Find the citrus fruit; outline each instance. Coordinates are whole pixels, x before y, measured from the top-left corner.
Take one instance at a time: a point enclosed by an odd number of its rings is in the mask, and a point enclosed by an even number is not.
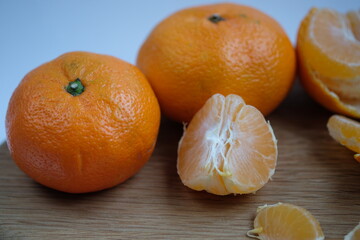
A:
[[[279,203],[272,205],[265,205],[258,208],[256,217],[254,221],[254,229],[248,232],[247,236],[263,240],[321,240],[325,239],[319,223],[310,212],[305,209],[295,205],[283,203]]]
[[[137,65],[145,74],[157,95],[163,113],[174,120],[188,122],[202,106],[208,98],[217,93],[224,95],[233,94],[240,95],[247,103],[257,108],[266,115],[276,108],[285,97],[292,85],[295,69],[295,51],[289,39],[283,29],[274,19],[262,12],[251,7],[235,4],[223,3],[189,8],[175,13],[157,25],[143,44],[138,54]]]
[[[328,131],[332,138],[349,149],[357,153],[360,153],[360,123],[356,121],[346,117],[338,115],[334,115],[329,118],[327,125]],[[354,158],[358,161],[360,162],[359,154],[355,154]]]
[[[360,222],[356,227],[345,236],[344,240],[360,240]]]
[[[133,175],[146,163],[154,148],[157,136],[160,118],[160,109],[156,98],[144,75],[134,66],[114,57],[84,52],[71,52],[63,55],[35,69],[26,75],[14,92],[9,103],[6,119],[7,140],[11,156],[20,169],[36,181],[51,188],[66,192],[75,193],[90,192],[112,187],[124,181]]]
[[[297,47],[298,57],[302,84],[310,95],[319,103],[330,110],[337,113],[347,115],[353,117],[360,118],[360,32],[360,11],[351,11],[346,14],[341,14],[334,10],[312,8],[308,14],[302,22],[298,32]]]
[[[214,94],[196,114],[185,130],[178,147],[178,160],[177,165],[178,173],[184,185],[192,189],[200,191],[205,190],[210,193],[219,195],[252,193],[263,187],[274,173],[277,159],[277,143],[270,124],[266,122],[261,112],[254,107],[246,104],[241,97],[231,94],[225,97],[220,94]]]

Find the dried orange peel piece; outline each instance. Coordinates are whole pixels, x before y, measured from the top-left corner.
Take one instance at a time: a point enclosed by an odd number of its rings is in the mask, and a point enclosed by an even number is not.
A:
[[[303,239],[312,240],[321,240],[325,239],[319,223],[310,212],[305,209],[295,205],[283,203],[279,203],[272,205],[266,205],[262,206],[257,209],[257,215],[254,221],[254,229],[247,232],[247,236],[253,238],[264,240],[305,240]]]
[[[205,190],[210,193],[219,195],[252,193],[263,187],[274,173],[277,159],[277,142],[270,124],[266,122],[261,112],[254,107],[245,104],[244,100],[239,96],[231,94],[225,97],[219,94],[214,94],[196,114],[184,132],[183,136],[179,143],[178,152],[178,161],[177,163],[178,173],[184,185],[192,189],[200,191]]]

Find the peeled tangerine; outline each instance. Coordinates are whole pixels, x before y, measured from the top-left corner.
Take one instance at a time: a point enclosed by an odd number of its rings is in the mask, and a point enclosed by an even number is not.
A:
[[[277,159],[277,142],[270,124],[266,122],[262,114],[255,107],[245,104],[244,100],[239,96],[233,94],[225,96],[215,93],[195,115],[189,125],[185,130],[182,138],[179,143],[178,152],[178,161],[177,163],[178,173],[184,185],[192,189],[200,191],[204,190],[210,193],[219,195],[253,193],[265,185],[274,173]]]
[[[256,217],[254,221],[254,229],[248,232],[247,236],[263,240],[321,240],[325,239],[319,223],[310,212],[303,208],[292,204],[280,203],[272,205],[265,205],[258,208]]]
[[[360,118],[360,10],[354,11],[350,11],[345,14],[340,13],[334,10],[313,8],[303,20],[299,29],[297,44],[297,49],[301,78],[303,84],[308,93],[317,101],[325,107],[334,112],[356,118]]]

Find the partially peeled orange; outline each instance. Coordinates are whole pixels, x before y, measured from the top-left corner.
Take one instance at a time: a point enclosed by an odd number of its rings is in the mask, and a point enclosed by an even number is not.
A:
[[[237,95],[232,94],[225,96],[218,94],[214,94],[196,114],[184,132],[184,134],[179,144],[178,153],[178,173],[184,185],[192,189],[199,191],[204,190],[210,193],[219,195],[252,193],[258,190],[266,184],[274,173],[277,159],[277,142],[270,124],[266,121],[260,111],[254,107],[246,104],[242,98]]]

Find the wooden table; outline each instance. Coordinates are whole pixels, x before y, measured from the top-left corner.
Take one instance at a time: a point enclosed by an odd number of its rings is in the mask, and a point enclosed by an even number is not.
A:
[[[12,161],[5,143],[0,146],[0,239],[151,239],[247,239],[244,234],[251,229],[257,206],[282,202],[292,203],[307,208],[320,222],[327,239],[340,239],[360,221],[360,164],[353,159],[353,153],[331,139],[326,128],[327,119],[332,114],[315,103],[306,95],[297,83],[296,86],[283,104],[268,117],[278,140],[279,153],[278,164],[273,180],[255,194],[231,196],[217,196],[202,192],[197,192],[183,186],[176,172],[177,144],[182,132],[182,125],[163,119],[157,145],[152,157],[146,166],[135,176],[124,183],[111,189],[95,193],[77,195],[64,193],[49,189],[34,182],[19,170]]]

